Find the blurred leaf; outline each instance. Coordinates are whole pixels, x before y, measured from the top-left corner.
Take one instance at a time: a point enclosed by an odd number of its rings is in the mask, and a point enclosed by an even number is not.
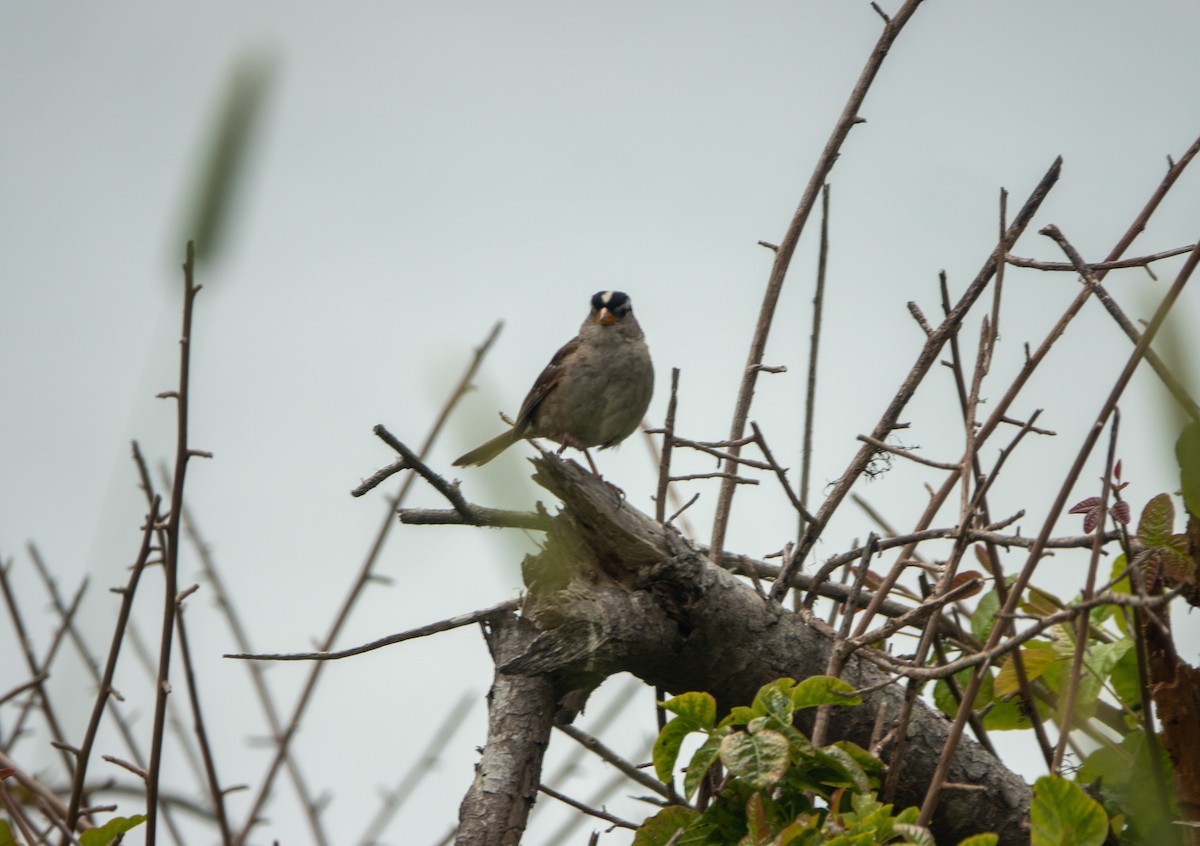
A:
[[[893,828],[896,834],[903,836],[908,843],[915,844],[915,846],[936,846],[936,842],[932,834],[928,829],[924,827],[906,823],[898,823]]]
[[[1032,640],[1025,648],[1021,649],[1021,655],[1028,680],[1032,681],[1042,676],[1048,665],[1060,659],[1047,643]],[[999,699],[1018,693],[1019,687],[1013,659],[1010,655],[1000,667],[994,682],[994,695]]]
[[[973,589],[961,594],[960,599],[965,599],[978,594],[982,589],[984,578],[982,574],[977,571],[970,570],[960,572],[955,575],[948,589],[951,590],[958,588],[967,583],[973,581],[977,583]]]
[[[118,817],[111,819],[102,826],[90,829],[82,833],[79,838],[81,846],[108,846],[116,841],[125,833],[145,822],[145,815],[135,815],[127,818]]]
[[[17,846],[15,838],[6,820],[0,819],[0,846]]]
[[[998,835],[991,833],[982,833],[967,838],[959,843],[958,846],[996,846],[999,840]]]
[[[981,597],[971,618],[970,623],[972,633],[978,640],[986,642],[990,634],[996,615],[1000,608],[999,594],[993,589]]]
[[[1019,698],[998,696],[995,691],[995,679],[990,668],[983,677],[974,706],[975,711],[988,707],[982,719],[985,729],[997,731],[1027,729],[1032,725]],[[939,710],[952,717],[956,714],[959,703],[944,680],[939,680],[934,687],[934,701]],[[968,668],[954,674],[960,691],[966,690],[974,669]],[[1047,709],[1042,703],[1036,703],[1039,714],[1044,714]],[[1056,664],[1051,662],[1046,668],[1053,668]]]
[[[1034,796],[1031,810],[1032,846],[1102,846],[1108,831],[1108,820],[1103,808],[1085,793],[1079,785],[1054,774],[1039,778],[1034,787]]]
[[[239,57],[233,68],[208,148],[197,174],[194,192],[185,215],[187,222],[181,241],[195,241],[197,261],[209,261],[219,252],[230,215],[230,210],[264,104],[275,66],[270,54],[257,52]]]
[[[1192,515],[1200,518],[1200,423],[1193,422],[1185,426],[1176,443],[1175,451],[1180,470],[1182,493],[1185,506]]]
[[[1121,656],[1113,667],[1110,676],[1110,684],[1121,703],[1127,708],[1135,708],[1140,707],[1141,701],[1140,693],[1141,689],[1137,663],[1137,651],[1131,638],[1127,637],[1121,640],[1130,642],[1130,647]]]
[[[1126,735],[1116,747],[1102,746],[1085,758],[1076,775],[1078,782],[1091,785],[1098,790],[1108,808],[1119,810],[1124,818],[1123,822],[1134,830],[1136,836],[1131,836],[1122,842],[1155,844],[1170,842],[1173,835],[1170,820],[1163,817],[1164,797],[1160,794],[1150,747],[1142,730],[1137,728]],[[1168,783],[1171,778],[1171,765],[1169,755],[1159,746],[1159,769]]]
[[[1062,610],[1064,606],[1061,600],[1056,596],[1046,591],[1030,586],[1019,606],[1028,613],[1040,616],[1049,616]]]

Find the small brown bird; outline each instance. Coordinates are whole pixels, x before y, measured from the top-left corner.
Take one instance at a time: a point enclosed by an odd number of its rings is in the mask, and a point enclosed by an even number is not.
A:
[[[590,313],[581,326],[578,335],[560,349],[539,376],[522,404],[513,428],[454,460],[454,466],[483,465],[522,438],[545,437],[566,446],[582,449],[591,464],[588,447],[608,448],[618,444],[638,428],[653,394],[654,374],[649,352],[627,294],[616,291],[603,291],[592,296]]]

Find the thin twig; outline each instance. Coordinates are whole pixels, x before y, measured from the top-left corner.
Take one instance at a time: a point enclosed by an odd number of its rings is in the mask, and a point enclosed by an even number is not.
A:
[[[526,512],[492,508],[471,504],[471,519],[466,519],[460,511],[455,509],[403,508],[397,510],[400,523],[419,525],[467,525],[502,528],[515,528],[536,531],[548,531],[551,525],[551,517],[543,512]]]
[[[195,551],[205,577],[212,588],[218,606],[240,651],[247,653],[252,652],[249,636],[233,603],[232,597],[226,586],[210,548],[205,540],[189,507],[185,505],[183,512],[183,525],[186,536]],[[318,801],[313,797],[302,772],[294,757],[288,753],[286,760],[288,774],[304,813],[315,846],[325,846],[329,842],[320,819],[320,807]],[[248,662],[246,666],[261,709],[272,737],[278,737],[283,730],[276,704],[266,682],[263,664]],[[169,469],[160,466],[160,474],[166,477],[169,485]]]
[[[594,736],[570,724],[554,726],[579,743],[585,748],[613,766],[630,779],[665,798],[670,798],[669,787],[646,773],[616,753]],[[664,713],[662,709],[658,709],[660,713]]]
[[[1140,333],[1096,277],[1079,253],[1058,228],[1052,224],[1042,228],[1041,233],[1053,239],[1070,259],[1072,265],[1125,334],[1136,344],[1140,338]],[[1200,422],[1200,407],[1153,349],[1146,349],[1145,358],[1181,407],[1195,421]]]
[[[254,654],[234,653],[224,654],[226,658],[236,659],[272,661],[322,661],[337,660],[358,655],[401,642],[422,637],[489,620],[498,616],[511,613],[519,608],[521,600],[514,598],[490,607],[459,615],[403,632],[387,636],[368,643],[338,651],[327,651],[288,653],[258,653]]]
[[[411,474],[405,477],[396,496],[388,499],[385,512],[368,551],[321,645],[324,650],[330,649],[345,625],[364,588],[371,581],[374,569],[385,542],[396,522],[393,515],[397,506],[403,502],[416,477]],[[242,828],[238,833],[235,843],[244,844],[252,827],[258,822],[279,770],[287,756],[288,750],[326,663],[319,661],[314,663],[283,731],[278,737],[276,752],[260,784]],[[478,369],[498,335],[503,323],[497,322],[484,340],[476,349],[464,373],[446,401],[420,449],[419,455],[427,454],[462,396],[468,391]]]
[[[920,4],[921,0],[907,0],[895,16],[887,21],[849,97],[813,170],[796,211],[777,250],[768,280],[734,409],[729,439],[735,441],[743,437],[759,372],[776,308],[794,251],[819,194],[852,127],[861,121],[859,113],[867,93],[893,43]],[[710,547],[718,558],[723,547],[736,483],[733,474],[733,462],[726,462],[726,471],[730,476],[723,481],[718,498]],[[735,447],[732,454],[737,455],[739,450]]]
[[[764,435],[756,422],[751,421],[750,425],[754,434],[754,438],[766,461],[767,466],[773,471],[776,476],[793,507],[804,521],[811,521],[812,515],[807,512],[798,495],[792,488],[786,477],[787,470],[779,465],[768,445]]]
[[[164,552],[164,592],[157,680],[155,687],[155,709],[147,779],[146,846],[155,846],[157,838],[159,780],[162,772],[163,741],[166,723],[167,701],[171,689],[169,679],[175,626],[181,514],[184,497],[184,485],[188,461],[192,456],[188,442],[191,334],[194,302],[200,288],[194,283],[195,242],[188,241],[183,267],[184,296],[180,348],[178,389],[175,393],[177,429],[172,491],[166,531],[167,546]]]
[[[74,830],[78,824],[77,818],[84,790],[84,781],[91,753],[105,706],[111,693],[118,658],[128,623],[137,586],[150,555],[152,542],[159,517],[160,499],[155,497],[146,518],[143,528],[142,544],[128,581],[121,593],[122,598],[106,663],[90,718],[76,758],[78,764],[72,784],[67,809],[63,817],[68,828]]]
[[[210,799],[223,846],[231,846],[232,837],[224,801],[225,792],[221,788],[203,716],[185,623],[184,606],[181,597],[177,602],[176,624],[182,667],[187,688],[189,704],[193,715],[193,725],[210,795]]]
[[[30,678],[36,679],[45,675],[46,666],[36,656],[8,577],[8,568],[0,565],[0,591],[3,595],[16,636],[21,654],[24,659]],[[43,682],[38,682],[35,686],[36,697],[52,739],[60,744],[65,743],[65,736],[62,731],[54,708]],[[70,777],[76,770],[77,763],[71,753],[59,746],[66,773]]]
[[[1011,616],[1040,558],[1044,544],[1061,512],[1081,471],[1105,424],[1146,351],[1200,260],[1200,245],[1189,256],[1158,308],[1111,390],[1094,423],[1088,432],[1074,462],[1049,510],[1038,539],[1010,590],[1009,598],[1001,613]],[[938,803],[941,785],[945,780],[966,720],[966,714],[977,696],[982,683],[983,667],[978,667],[974,672],[948,736],[919,817],[919,824],[928,824]],[[985,651],[995,647],[1004,629],[1003,621],[998,619],[985,646]]]
[[[1084,265],[1089,273],[1119,269],[1142,267],[1155,262],[1191,252],[1196,245],[1186,245],[1146,256],[1129,259],[1102,262]],[[1079,272],[1078,265],[1073,262],[1059,262],[1041,261],[1009,254],[1006,258],[1006,262],[1015,266],[1044,271]]]
[[[368,824],[358,842],[363,846],[375,846],[391,821],[420,782],[437,766],[439,759],[457,730],[462,727],[463,721],[476,699],[476,693],[464,692],[453,708],[446,713],[437,729],[429,735],[429,739],[421,753],[407,760],[407,770],[394,789],[384,794],[380,809]]]
[[[458,484],[448,482],[424,463],[421,458],[380,424],[373,427],[373,432],[383,441],[400,453],[405,463],[413,469],[435,489],[444,496],[466,521],[474,523],[475,517],[472,507],[462,495]]]
[[[805,404],[801,458],[801,475],[798,495],[799,501],[799,518],[797,538],[802,537],[810,517],[807,510],[810,487],[815,415],[817,378],[829,242],[830,183],[826,182],[822,189],[822,212],[817,274],[814,294],[808,365],[805,392]]]
[[[666,503],[669,487],[672,452],[675,445],[675,423],[680,372],[679,368],[672,368],[669,401],[663,428],[663,443],[658,470],[658,478],[655,497],[655,518],[660,523],[664,523],[666,516]]]
[[[868,435],[858,434],[857,439],[878,449],[936,469],[947,470],[955,470],[959,465],[946,462],[940,462],[925,458],[915,453],[913,448],[893,446]]]
[[[591,816],[607,821],[619,827],[634,830],[639,829],[639,825],[623,819],[602,810],[590,807],[582,802],[573,799],[541,783],[538,789],[543,793]]]
[[[89,580],[85,577],[81,582],[69,607],[62,607],[56,588],[50,592],[61,610],[59,623],[55,630],[50,644],[40,662],[35,659],[34,664],[38,669],[31,678],[44,680],[50,676],[50,670],[62,642],[74,629],[74,617],[79,608]],[[39,681],[36,687],[38,694],[25,700],[11,729],[5,748],[11,748],[24,729],[25,722],[37,702],[45,702],[44,689]],[[15,597],[8,599],[10,591],[4,568],[0,568],[0,579],[3,583],[6,600],[15,605]],[[13,617],[14,624],[20,632],[24,627],[14,610]],[[52,728],[51,737],[56,739],[59,735]],[[73,768],[74,760],[70,758],[68,766]],[[23,643],[27,643],[23,635],[18,635]],[[57,726],[57,719],[51,725]],[[34,558],[36,567],[39,562]],[[58,743],[58,739],[51,742]]]
[[[1035,351],[1030,352],[1026,346],[1026,361],[994,408],[991,415],[975,436],[977,451],[1001,423],[1008,421],[1007,411],[1029,379],[1091,295],[1090,288],[1084,288],[1066,309]],[[1180,160],[1172,166],[1107,257],[1111,261],[1117,260],[1145,228],[1169,191],[1178,180],[1187,166],[1200,152],[1199,136]],[[958,478],[957,471],[952,471],[927,504],[914,529],[917,533],[927,528],[957,484]],[[911,554],[911,549],[907,548],[899,555],[902,560]]]
[[[967,288],[950,314],[926,341],[916,361],[871,434],[876,440],[883,440],[895,428],[900,414],[935,361],[944,343],[956,329],[991,279],[1001,259],[1024,231],[1060,174],[1062,161],[1060,156],[1053,163],[1029,197],[976,277]],[[806,531],[792,564],[792,570],[800,566],[843,499],[876,452],[874,446],[864,445],[855,456],[846,470],[834,485]],[[774,598],[781,598],[785,586],[778,582],[771,593]],[[784,581],[792,574],[786,571]]]
[[[1083,673],[1083,659],[1088,649],[1090,625],[1090,615],[1080,615],[1077,621],[1076,639],[1070,674],[1067,680],[1067,688],[1062,707],[1063,721],[1050,767],[1051,772],[1057,774],[1061,772],[1066,745],[1074,717],[1074,708]],[[1110,427],[1110,438],[1100,497],[1099,509],[1101,516],[1097,523],[1085,584],[1081,594],[1082,599],[1086,601],[1094,595],[1100,556],[1103,544],[1102,538],[1108,512],[1109,498],[1112,492],[1112,482],[1120,418],[1119,408],[1114,408]]]

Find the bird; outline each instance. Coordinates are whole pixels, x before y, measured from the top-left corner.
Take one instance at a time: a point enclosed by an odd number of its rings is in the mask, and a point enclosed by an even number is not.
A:
[[[627,293],[616,291],[599,291],[590,300],[590,312],[575,337],[560,348],[538,377],[522,403],[513,427],[453,461],[454,466],[484,465],[521,439],[545,437],[560,444],[559,453],[569,446],[583,451],[594,473],[599,475],[587,449],[594,446],[605,450],[618,444],[638,428],[652,398],[655,377],[650,354]]]

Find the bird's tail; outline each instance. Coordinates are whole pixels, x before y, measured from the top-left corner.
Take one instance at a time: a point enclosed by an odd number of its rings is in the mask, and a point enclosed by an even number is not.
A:
[[[493,459],[519,439],[515,429],[510,429],[473,450],[459,457],[453,462],[454,466],[472,466],[485,464]]]

